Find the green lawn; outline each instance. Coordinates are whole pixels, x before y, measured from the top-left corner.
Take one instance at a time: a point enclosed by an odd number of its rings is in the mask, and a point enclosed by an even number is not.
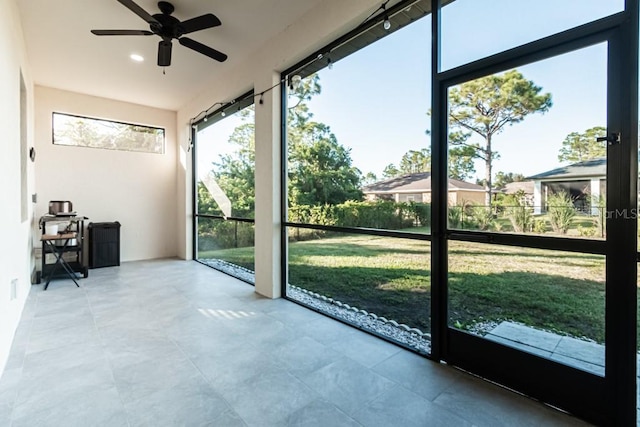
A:
[[[451,242],[449,262],[450,323],[459,327],[471,327],[479,322],[510,320],[549,330],[580,337],[586,337],[600,342],[604,342],[604,256],[580,254],[461,242]],[[343,235],[336,237],[291,243],[289,254],[289,283],[425,331],[429,331],[430,303],[430,243],[421,241],[362,235]],[[201,258],[218,258],[253,269],[253,247],[199,253]]]

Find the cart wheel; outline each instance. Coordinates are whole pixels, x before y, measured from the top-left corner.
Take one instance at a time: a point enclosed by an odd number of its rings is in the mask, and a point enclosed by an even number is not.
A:
[[[40,271],[36,271],[35,282],[35,284],[41,284],[41,273]]]
[[[88,269],[86,268],[84,268],[83,275],[84,278],[87,278],[88,276]]]

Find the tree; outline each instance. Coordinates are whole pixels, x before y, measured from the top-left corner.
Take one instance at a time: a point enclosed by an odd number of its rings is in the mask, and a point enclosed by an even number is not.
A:
[[[393,178],[401,175],[401,173],[397,167],[392,163],[389,163],[384,169],[382,173],[384,178],[389,179],[389,178]]]
[[[372,184],[378,181],[378,178],[376,174],[372,172],[367,172],[363,177],[361,183],[364,186]]]
[[[431,153],[430,148],[424,148],[420,150],[409,150],[402,157],[398,168],[392,163],[386,166],[383,172],[383,177],[388,178],[392,178],[408,174],[424,172],[430,172],[431,168]],[[449,177],[460,180],[466,180],[475,170],[473,162],[473,151],[468,147],[456,147],[449,150]]]
[[[311,205],[338,204],[348,200],[360,200],[363,196],[360,188],[361,172],[352,165],[350,150],[342,146],[326,124],[313,121],[307,103],[314,95],[322,93],[318,74],[312,74],[301,81],[300,85],[290,92],[289,111],[287,118],[287,139],[289,155],[288,171],[289,185],[289,203]]]
[[[312,120],[313,116],[309,111],[307,103],[313,96],[321,92],[318,75],[312,75],[302,80],[301,86],[292,91],[287,119],[288,127],[287,135],[289,155],[289,200],[291,204],[307,204],[311,205],[338,204],[348,200],[359,200],[363,197],[360,188],[361,172],[353,166],[349,150],[340,144],[327,125]],[[250,107],[240,112],[245,122],[235,128],[228,142],[236,147],[233,153],[221,155],[218,162],[214,163],[214,173],[218,184],[232,202],[234,215],[253,216],[255,201],[255,144],[254,107]]]
[[[431,161],[431,153],[429,148],[424,148],[418,151],[416,150],[410,150],[403,155],[400,162],[399,172],[401,175],[424,172],[430,171]]]
[[[562,147],[558,156],[559,162],[580,162],[606,156],[606,145],[596,140],[597,137],[605,135],[606,129],[601,126],[596,126],[584,131],[583,133],[573,132],[567,135],[562,143]]]
[[[236,127],[230,136],[228,142],[237,148],[230,154],[221,155],[218,162],[213,163],[213,170],[217,183],[232,202],[232,215],[253,217],[255,206],[255,144],[254,107],[250,106],[241,112],[243,123]]]
[[[483,161],[485,165],[485,203],[490,206],[492,189],[492,164],[498,153],[493,150],[493,137],[503,130],[505,126],[521,122],[526,116],[537,112],[544,113],[552,106],[551,93],[541,94],[542,88],[536,85],[516,70],[512,70],[505,73],[488,76],[464,83],[459,86],[452,88],[449,92],[449,114],[451,131],[450,146],[455,147],[467,147],[473,150],[474,157]],[[484,140],[480,143],[469,142],[469,137],[475,133]]]
[[[504,172],[500,171],[496,173],[493,183],[495,188],[503,188],[508,184],[514,182],[521,182],[526,180],[526,178],[523,174],[510,172]]]
[[[475,151],[473,148],[466,146],[462,146],[458,147],[453,147],[449,149],[448,156],[448,167],[449,177],[463,181],[471,177],[475,171],[474,161],[475,155]]]
[[[359,187],[361,176],[360,171],[352,165],[350,151],[338,143],[334,134],[330,132],[329,127],[321,123],[307,122],[303,127],[290,129],[289,143],[290,147],[289,162],[289,200],[292,205],[310,205],[339,204],[349,200],[362,200],[362,193]]]

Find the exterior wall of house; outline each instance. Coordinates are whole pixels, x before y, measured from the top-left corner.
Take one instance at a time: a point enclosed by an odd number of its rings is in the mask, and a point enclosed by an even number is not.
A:
[[[457,204],[461,205],[466,204],[470,204],[485,205],[485,193],[481,191],[458,190],[455,192],[456,196],[456,200]]]
[[[176,116],[174,112],[44,87],[35,86],[35,129],[37,153],[36,172],[38,200],[36,207],[36,218],[48,212],[48,201],[53,200],[70,200],[73,204],[73,209],[93,222],[105,222],[120,221],[121,261],[126,261],[176,256],[176,206],[179,202],[176,196]],[[165,154],[158,154],[56,145],[52,144],[52,112],[57,112],[165,128]]]
[[[397,197],[398,202],[404,202],[402,203],[411,202],[422,202],[423,198],[423,197],[422,193],[399,193],[398,192]]]
[[[2,133],[0,140],[0,219],[2,226],[3,243],[0,248],[0,376],[4,369],[18,368],[17,364],[7,360],[12,341],[31,286],[31,275],[34,264],[32,253],[31,240],[33,217],[33,206],[30,200],[34,190],[34,164],[27,159],[25,150],[33,146],[33,90],[18,9],[15,0],[0,0],[0,73],[0,129]],[[24,81],[24,90],[21,90],[21,73]],[[21,127],[21,116],[26,119]]]
[[[410,193],[380,194],[369,194],[365,195],[365,199],[369,201],[382,200],[394,200],[398,202],[406,202],[431,203],[431,192],[424,192],[422,193]],[[471,203],[476,204],[484,204],[484,192],[478,191],[459,190],[449,190],[449,205],[459,205]]]

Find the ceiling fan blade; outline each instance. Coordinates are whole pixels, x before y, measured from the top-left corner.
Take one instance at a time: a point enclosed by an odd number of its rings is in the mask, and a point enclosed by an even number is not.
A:
[[[200,30],[206,29],[222,25],[221,22],[214,14],[206,14],[201,16],[190,19],[184,21],[180,24],[183,30],[182,33],[186,34]]]
[[[223,53],[187,37],[183,37],[178,39],[179,43],[184,46],[191,49],[220,62],[224,62],[228,58],[227,55]]]
[[[155,24],[160,25],[160,23],[148,13],[144,9],[138,5],[132,0],[117,0],[122,4],[140,17],[148,23],[151,24]]]
[[[169,41],[160,40],[158,47],[158,52],[157,65],[164,67],[171,65],[171,61],[172,43]]]
[[[122,35],[127,36],[132,35],[130,36],[137,35],[144,35],[146,36],[155,34],[153,32],[145,30],[90,30],[95,35],[101,36]]]

